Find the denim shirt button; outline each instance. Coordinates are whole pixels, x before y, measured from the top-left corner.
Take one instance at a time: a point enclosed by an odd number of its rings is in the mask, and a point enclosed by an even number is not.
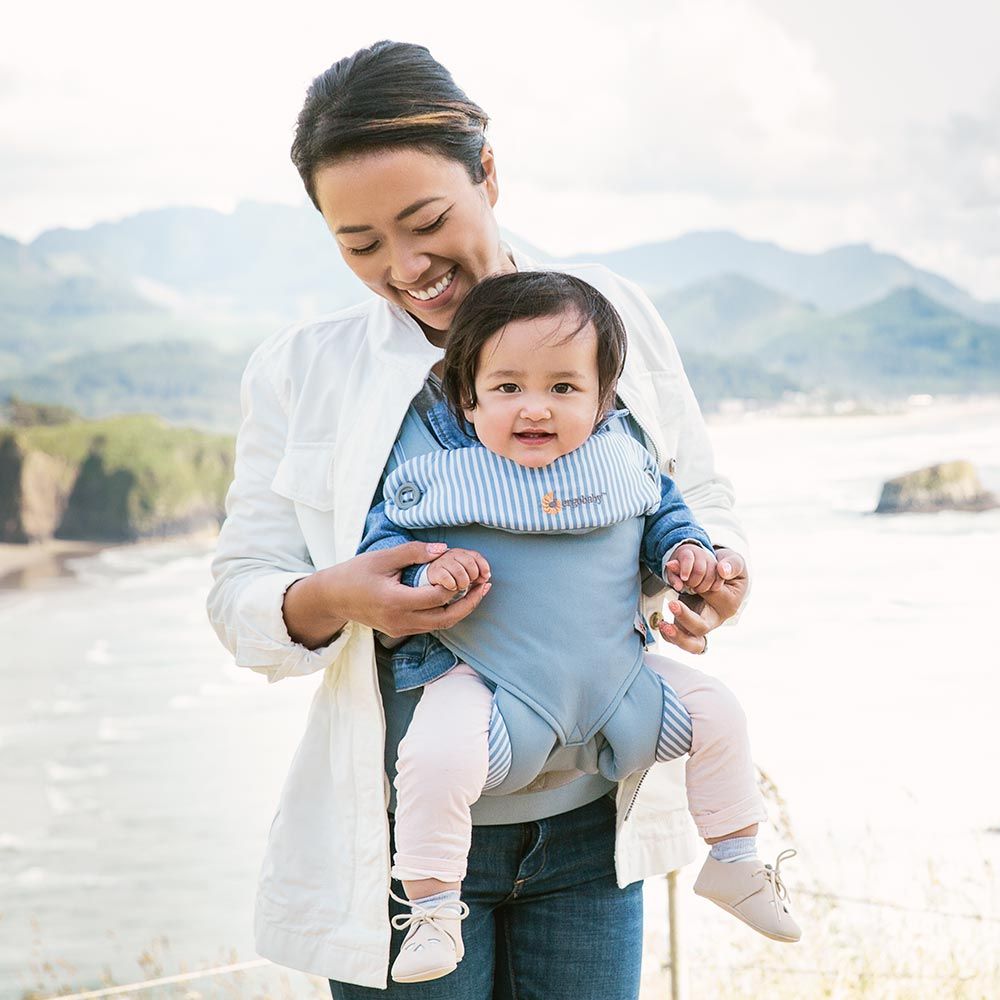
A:
[[[394,499],[396,506],[400,509],[406,509],[411,507],[418,503],[422,496],[422,492],[416,484],[411,482],[405,482],[398,487],[395,492]]]

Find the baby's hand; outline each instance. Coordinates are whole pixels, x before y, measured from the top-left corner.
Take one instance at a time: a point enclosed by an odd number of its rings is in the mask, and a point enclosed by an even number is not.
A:
[[[465,591],[477,580],[484,582],[490,579],[491,571],[485,558],[475,551],[462,549],[450,549],[427,566],[426,579],[428,583],[441,586],[450,591]]]
[[[717,581],[717,561],[715,555],[701,545],[694,543],[683,543],[674,550],[672,557],[666,564],[668,583],[680,593],[686,590],[691,593],[702,594],[710,592]]]

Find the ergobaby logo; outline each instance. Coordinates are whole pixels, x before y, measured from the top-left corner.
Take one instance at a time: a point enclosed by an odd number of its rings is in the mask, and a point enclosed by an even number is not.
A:
[[[562,512],[564,508],[570,509],[590,504],[602,504],[607,493],[585,495],[569,498],[556,498],[553,490],[543,495],[541,502],[542,511],[547,515],[557,515]]]

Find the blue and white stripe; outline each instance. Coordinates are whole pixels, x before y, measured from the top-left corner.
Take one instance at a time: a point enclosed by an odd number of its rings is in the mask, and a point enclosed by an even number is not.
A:
[[[387,477],[383,491],[386,516],[399,527],[418,528],[475,524],[513,532],[560,532],[588,530],[620,522],[658,510],[661,498],[659,473],[651,455],[631,436],[617,431],[595,434],[577,449],[542,468],[528,468],[479,446],[432,452],[404,461]],[[555,510],[542,501],[548,495],[562,508]]]
[[[510,770],[512,759],[511,743],[507,728],[495,700],[493,701],[488,736],[488,768],[487,777],[483,787],[484,792],[490,790],[500,785],[507,776]]]
[[[691,752],[693,734],[691,717],[677,695],[664,678],[660,677],[663,694],[663,711],[660,731],[657,744],[656,759],[660,761],[672,760]]]

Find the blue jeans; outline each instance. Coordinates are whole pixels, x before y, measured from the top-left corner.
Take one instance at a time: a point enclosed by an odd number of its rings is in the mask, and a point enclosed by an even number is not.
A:
[[[615,810],[610,798],[605,796],[573,811],[537,821],[497,826],[475,826],[462,897],[471,909],[462,926],[465,956],[455,972],[441,979],[419,984],[396,984],[390,978],[387,991],[330,981],[333,1000],[597,1000],[636,1000],[639,994],[642,941],[642,883],[617,888],[613,862]],[[390,964],[396,956],[405,932],[393,930]],[[404,909],[390,900],[390,914]],[[392,890],[402,896],[402,888],[397,882]]]

